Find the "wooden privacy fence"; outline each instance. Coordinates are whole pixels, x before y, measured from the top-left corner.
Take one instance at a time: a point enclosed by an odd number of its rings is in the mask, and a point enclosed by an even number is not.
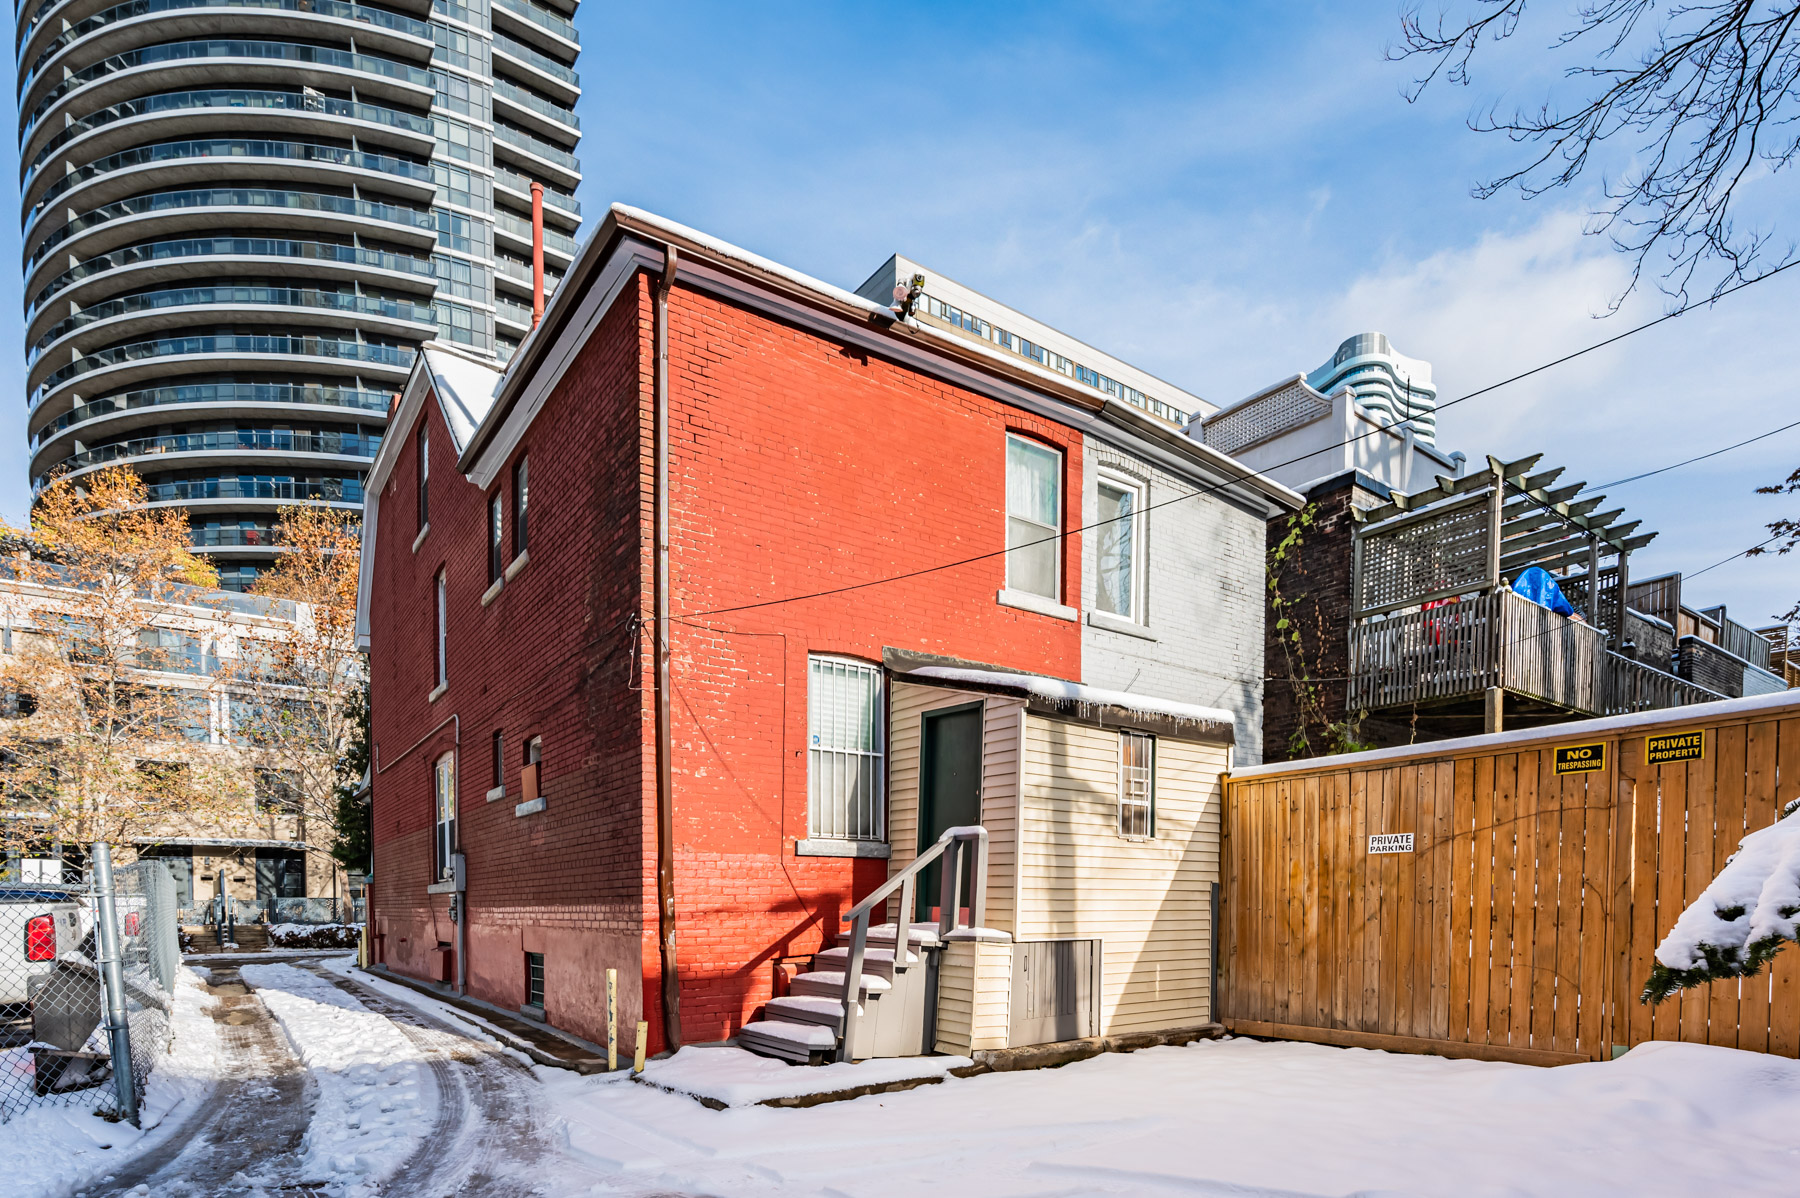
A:
[[[1545,1064],[1609,1059],[1618,1049],[1653,1039],[1693,1041],[1793,1056],[1800,1054],[1800,946],[1788,947],[1759,978],[1714,982],[1650,1008],[1637,1001],[1657,943],[1736,849],[1742,835],[1773,823],[1782,805],[1800,795],[1800,691],[1688,708],[1238,771],[1226,784],[1219,1018],[1237,1033]]]

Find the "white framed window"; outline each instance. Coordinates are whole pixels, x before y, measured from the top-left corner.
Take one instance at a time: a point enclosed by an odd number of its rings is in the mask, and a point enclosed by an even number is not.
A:
[[[1007,554],[1006,588],[1058,602],[1060,598],[1061,582],[1062,455],[1057,449],[1008,433],[1006,447]]]
[[[1143,623],[1143,600],[1144,550],[1143,531],[1145,490],[1142,484],[1119,475],[1101,474],[1097,485],[1096,574],[1095,609],[1138,623]]]
[[[440,569],[434,578],[435,647],[435,663],[434,686],[441,687],[447,683],[447,623],[446,582],[444,570]]]
[[[434,765],[434,800],[435,818],[434,829],[435,861],[439,880],[452,877],[452,859],[457,847],[457,803],[455,757],[453,753],[447,753],[437,759]]]
[[[1119,833],[1122,837],[1146,839],[1154,837],[1155,769],[1155,737],[1146,733],[1122,730],[1119,735]]]
[[[880,841],[885,839],[885,712],[882,669],[853,659],[816,655],[809,657],[808,706],[808,746],[809,836],[823,840]]]

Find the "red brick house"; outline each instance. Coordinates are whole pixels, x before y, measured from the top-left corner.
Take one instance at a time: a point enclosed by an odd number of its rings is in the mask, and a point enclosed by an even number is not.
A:
[[[889,878],[887,708],[898,661],[962,663],[1079,683],[1085,657],[1082,496],[1096,436],[1180,475],[1255,529],[1295,497],[1191,439],[1050,370],[1004,356],[646,213],[616,207],[577,258],[537,328],[502,375],[436,347],[422,354],[369,479],[360,621],[369,652],[375,760],[372,952],[387,969],[462,984],[470,994],[598,1041],[605,1035],[605,970],[617,970],[622,1044],[639,1017],[651,1023],[651,1051],[734,1036],[799,965],[836,936],[844,910]],[[1223,757],[1235,712],[1196,718],[1175,707],[1141,719],[1180,722]],[[994,704],[1050,709],[998,676],[945,695]],[[1083,719],[1127,718],[1133,708],[1082,697]],[[668,632],[667,684],[658,688],[659,609]],[[1241,683],[1260,685],[1260,626]],[[666,584],[659,584],[658,516],[667,515]],[[1260,614],[1261,573],[1237,582]],[[680,984],[664,990],[664,963],[673,959]]]

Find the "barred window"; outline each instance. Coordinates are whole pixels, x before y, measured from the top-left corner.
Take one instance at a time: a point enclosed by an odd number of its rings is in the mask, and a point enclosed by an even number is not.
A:
[[[1150,838],[1155,836],[1154,812],[1155,738],[1149,734],[1131,731],[1120,731],[1119,795],[1119,832],[1121,836],[1133,838]]]
[[[842,658],[815,655],[809,659],[809,827],[812,838],[879,841],[885,837],[884,816],[885,750],[882,672],[878,666]]]

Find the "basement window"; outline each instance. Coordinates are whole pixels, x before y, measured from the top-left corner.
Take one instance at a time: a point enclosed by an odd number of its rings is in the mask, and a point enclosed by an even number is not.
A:
[[[544,954],[528,952],[525,954],[526,968],[526,1005],[542,1010],[545,1004],[544,985]]]

